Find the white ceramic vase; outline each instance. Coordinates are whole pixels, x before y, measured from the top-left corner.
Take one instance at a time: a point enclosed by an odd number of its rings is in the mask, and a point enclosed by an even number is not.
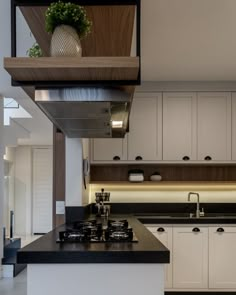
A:
[[[56,27],[52,35],[51,42],[50,53],[52,57],[64,56],[65,57],[73,57],[77,56],[80,57],[82,56],[82,52],[81,43],[78,35],[76,30],[72,27],[67,25],[61,25]]]

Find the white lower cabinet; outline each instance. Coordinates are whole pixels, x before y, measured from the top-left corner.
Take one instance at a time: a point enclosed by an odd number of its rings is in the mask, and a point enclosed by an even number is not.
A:
[[[173,228],[173,288],[188,289],[200,289],[208,287],[208,227],[195,226],[193,227],[185,227]]]
[[[165,289],[169,289],[172,288],[172,227],[170,226],[163,226],[159,225],[161,226],[152,226],[154,227],[149,226],[147,227],[149,231],[150,231],[154,234],[157,239],[161,241],[161,243],[165,245],[170,251],[170,264],[165,265]]]
[[[165,265],[165,289],[179,291],[181,290],[186,291],[202,290],[207,291],[236,291],[236,273],[235,269],[236,263],[236,225],[219,226],[211,225],[169,225],[153,224],[151,225],[146,225],[149,231],[153,233],[170,251],[170,264]]]
[[[209,230],[209,288],[222,289],[236,289],[236,235],[236,227],[224,226],[219,227],[210,227]]]

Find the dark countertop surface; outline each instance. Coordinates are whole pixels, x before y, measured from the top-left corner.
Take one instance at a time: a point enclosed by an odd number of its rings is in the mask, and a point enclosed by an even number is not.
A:
[[[198,218],[194,217],[190,217],[189,213],[179,213],[175,214],[171,213],[160,214],[152,213],[148,214],[144,213],[146,214],[135,214],[135,217],[144,224],[217,224],[236,224],[236,212],[235,214],[229,213],[210,213],[204,215],[206,216]]]
[[[117,216],[110,216],[110,219],[115,220],[127,219],[135,234],[138,239],[137,243],[128,242],[128,243],[121,242],[109,243],[57,243],[58,232],[65,230],[65,225],[59,227],[18,251],[17,258],[18,263],[34,264],[41,263],[169,263],[169,250],[145,228],[145,227],[136,217],[116,215]],[[92,215],[90,219],[95,219]]]

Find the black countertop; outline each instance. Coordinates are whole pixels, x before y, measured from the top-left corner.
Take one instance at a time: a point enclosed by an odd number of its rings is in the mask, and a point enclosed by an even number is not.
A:
[[[18,251],[17,258],[17,262],[24,264],[51,263],[169,263],[169,250],[157,239],[153,236],[137,218],[130,216],[111,216],[110,219],[120,220],[126,218],[128,221],[138,239],[137,243],[128,242],[128,243],[121,242],[109,243],[66,243],[62,244],[56,242],[58,236],[58,232],[64,230],[66,226],[61,226],[52,231],[30,244]],[[91,216],[90,219],[95,218]]]
[[[146,214],[136,214],[135,217],[144,224],[213,224],[217,225],[226,224],[236,224],[236,213],[234,216],[232,213],[226,214],[228,213],[215,213],[207,214],[203,217],[198,218],[194,217],[189,218],[189,213],[179,213],[175,214],[171,213],[159,214],[152,213],[148,214],[144,213]]]

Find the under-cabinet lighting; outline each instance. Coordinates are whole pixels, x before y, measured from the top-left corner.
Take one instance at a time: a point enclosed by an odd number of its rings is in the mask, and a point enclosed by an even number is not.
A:
[[[122,128],[123,126],[123,121],[112,121],[112,128]]]

